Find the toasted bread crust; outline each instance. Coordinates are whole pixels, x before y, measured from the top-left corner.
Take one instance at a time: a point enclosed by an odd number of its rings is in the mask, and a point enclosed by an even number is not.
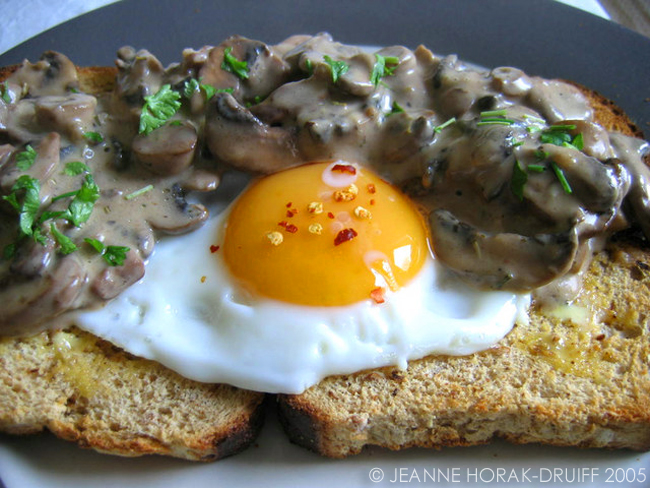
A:
[[[160,454],[200,461],[214,460],[237,453],[249,445],[260,431],[263,415],[264,395],[224,385],[212,385],[191,381],[152,361],[134,357],[109,343],[83,331],[73,328],[68,330],[48,332],[22,339],[8,338],[0,340],[0,430],[12,434],[31,434],[47,429],[62,438],[99,451],[125,456],[139,456],[145,454]]]
[[[264,415],[264,394],[240,389],[225,385],[211,385],[188,380],[155,362],[137,358],[101,339],[75,328],[64,330],[44,332],[31,338],[0,338],[0,432],[23,435],[37,433],[46,429],[61,438],[101,452],[129,457],[150,454],[158,454],[199,461],[211,461],[235,454],[249,446],[260,432]],[[114,85],[116,69],[109,67],[78,67],[79,88],[86,92],[96,94],[111,91]],[[0,82],[16,70],[18,66],[0,68]]]
[[[577,306],[594,307],[601,319],[601,325],[580,325],[559,316],[553,317],[538,309],[532,309],[529,324],[519,324],[496,348],[466,357],[430,356],[410,363],[407,369],[386,368],[328,378],[300,395],[278,395],[278,411],[282,425],[292,442],[329,457],[338,458],[359,453],[365,446],[374,445],[396,450],[412,447],[435,448],[484,444],[498,437],[520,444],[532,442],[563,446],[650,449],[650,380],[648,369],[650,342],[647,312],[650,308],[650,249],[646,241],[631,230],[612,239],[607,248],[596,256],[586,277],[584,290]],[[642,133],[621,109],[599,94],[574,83],[588,96],[599,123],[610,130],[642,138]]]
[[[572,324],[534,311],[529,325],[520,325],[495,349],[466,357],[431,356],[411,363],[406,371],[385,368],[329,378],[300,395],[279,395],[280,420],[292,441],[329,457],[342,457],[360,452],[367,444],[393,448],[477,445],[499,436],[516,443],[538,442],[586,447],[624,447],[643,450],[650,449],[650,383],[647,366],[650,349],[645,311],[650,309],[650,253],[643,242],[623,239],[614,242],[592,263],[588,293],[594,293],[610,312],[602,333],[589,332],[587,359],[597,365],[559,369],[537,338],[540,326],[548,337],[571,338]],[[263,418],[264,395],[221,385],[210,385],[189,381],[156,363],[134,357],[104,341],[75,328],[22,339],[0,340],[0,430],[12,434],[32,434],[47,428],[59,437],[99,451],[126,456],[160,454],[195,460],[213,460],[236,453],[250,444],[258,432]],[[603,125],[625,133],[640,136],[638,128],[612,103],[594,92],[586,91]],[[114,82],[115,68],[78,68],[81,90],[95,93],[110,91]],[[0,69],[0,82],[16,70],[16,66]],[[79,370],[80,361],[97,367]],[[599,372],[596,379],[584,373]]]
[[[376,445],[392,449],[479,445],[499,436],[513,443],[537,442],[562,446],[650,449],[650,381],[647,364],[650,351],[646,312],[650,306],[649,251],[618,241],[596,258],[592,266],[586,292],[595,294],[606,310],[603,325],[597,329],[543,316],[539,310],[532,311],[530,324],[519,325],[494,349],[466,357],[431,356],[411,363],[406,371],[388,368],[329,378],[300,395],[280,395],[279,412],[286,431],[293,442],[327,456],[338,458],[358,453],[367,445]]]

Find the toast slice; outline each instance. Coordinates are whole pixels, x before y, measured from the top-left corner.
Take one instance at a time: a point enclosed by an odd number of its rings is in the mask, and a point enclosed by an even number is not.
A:
[[[199,461],[210,461],[237,453],[252,443],[262,426],[265,395],[225,385],[213,385],[188,380],[155,362],[135,357],[105,341],[73,327],[66,331],[45,332],[23,339],[3,338],[0,343],[0,431],[12,434],[31,434],[47,429],[59,437],[102,452],[124,456],[159,454]]]
[[[76,328],[52,331],[25,338],[0,338],[0,432],[12,434],[32,434],[47,429],[59,437],[101,452],[125,456],[158,454],[200,461],[211,461],[237,453],[251,444],[259,432],[263,420],[265,395],[224,385],[205,384],[186,379],[155,362],[135,357],[105,341]],[[108,67],[77,68],[80,90],[94,94],[111,91],[114,85],[116,69]],[[0,82],[10,75],[17,66],[0,69]]]
[[[531,309],[529,323],[516,325],[512,332],[493,349],[465,357],[431,356],[410,363],[407,369],[387,368],[328,378],[299,395],[278,396],[280,419],[291,441],[326,456],[340,458],[358,453],[368,444],[396,450],[412,447],[468,446],[486,443],[498,436],[514,443],[542,443],[565,446],[650,449],[650,251],[647,242],[630,231],[611,240],[592,262],[579,300],[571,306],[549,313],[536,308]],[[641,137],[639,130],[614,104],[597,94],[582,88],[594,108],[600,123],[609,129]]]

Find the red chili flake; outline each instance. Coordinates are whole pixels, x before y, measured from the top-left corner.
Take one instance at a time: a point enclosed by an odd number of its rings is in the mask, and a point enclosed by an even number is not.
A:
[[[327,216],[329,217],[327,218],[334,219],[335,217],[335,216],[332,212],[328,212]]]
[[[380,304],[385,302],[385,289],[382,287],[377,287],[370,292],[370,297],[376,302],[374,303]]]
[[[220,246],[216,245],[211,245],[210,248],[210,252],[213,253],[217,252],[220,248]]]
[[[376,193],[376,187],[373,183],[369,183],[367,186],[367,188],[368,192],[372,194]]]
[[[354,229],[350,228],[347,228],[340,231],[336,236],[334,241],[334,245],[337,246],[352,239],[358,235]]]
[[[353,175],[357,174],[356,173],[356,169],[353,165],[347,164],[337,164],[332,167],[331,171],[334,172],[347,173]]]
[[[371,204],[369,205],[373,205],[375,204],[375,200],[373,199],[371,199],[369,203]]]
[[[288,202],[286,205],[287,208],[290,208],[292,206],[292,202]]]
[[[298,209],[294,208],[287,210],[286,215],[289,219],[298,213]]]
[[[298,229],[296,225],[290,224],[286,221],[281,221],[277,224],[284,228],[287,232],[292,233],[296,233]]]

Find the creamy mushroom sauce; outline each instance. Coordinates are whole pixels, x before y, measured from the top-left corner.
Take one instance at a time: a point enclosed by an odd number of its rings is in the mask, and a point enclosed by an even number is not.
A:
[[[81,94],[74,65],[62,54],[48,52],[36,63],[25,62],[4,84],[0,112],[0,190],[6,197],[22,173],[39,180],[41,210],[64,210],[71,200],[56,197],[79,189],[86,175],[64,175],[66,162],[84,161],[101,191],[89,220],[77,228],[61,218],[43,223],[44,245],[24,237],[13,256],[0,263],[0,328],[4,334],[24,333],[58,323],[53,319],[65,312],[104,303],[141,278],[158,234],[190,232],[209,216],[205,206],[186,202],[186,192],[216,190],[222,170],[234,168],[253,173],[269,173],[304,162],[339,158],[367,164],[404,188],[428,213],[434,252],[441,261],[477,287],[532,291],[538,300],[570,301],[579,290],[579,271],[584,269],[598,241],[636,220],[648,236],[649,171],[644,163],[649,147],[645,141],[607,132],[593,121],[592,108],[578,89],[570,84],[528,76],[516,68],[502,67],[489,70],[472,69],[453,56],[439,57],[421,45],[413,51],[399,45],[374,51],[338,43],[326,34],[293,37],[273,46],[240,37],[231,37],[218,46],[184,51],[182,61],[165,69],[152,54],[127,47],[118,50],[116,86],[110,94]],[[144,97],[157,93],[166,83],[181,94],[191,78],[218,91],[209,101],[204,90],[195,91],[166,125],[146,135],[137,133]],[[130,248],[123,266],[110,266],[82,239],[87,238]],[[0,244],[3,248],[17,241],[19,221],[17,211],[4,201],[0,213]],[[225,51],[247,63],[248,77],[243,79],[223,68]],[[52,234],[52,223],[80,248],[64,256]],[[19,170],[16,161],[28,143],[39,154],[30,169]],[[391,61],[392,73],[371,82],[377,54]],[[555,146],[542,136],[560,132],[569,138],[569,144]],[[331,62],[344,62],[348,70],[334,81]],[[101,134],[102,142],[89,141],[88,132]],[[572,142],[579,133],[584,146]],[[564,130],[552,129],[559,124],[571,127]]]

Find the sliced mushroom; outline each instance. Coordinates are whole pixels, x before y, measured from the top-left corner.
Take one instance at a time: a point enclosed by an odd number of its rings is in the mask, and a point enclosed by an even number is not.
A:
[[[582,207],[589,211],[597,213],[608,212],[619,207],[621,202],[629,187],[631,177],[620,163],[616,164],[614,160],[610,160],[610,164],[604,164],[595,158],[586,155],[577,150],[546,144],[541,147],[549,155],[549,159],[555,163],[564,173],[569,184],[572,192],[579,201]]]
[[[505,95],[519,97],[524,96],[529,92],[533,85],[529,77],[522,71],[516,68],[508,67],[499,67],[494,69],[490,72],[492,79],[492,84],[497,90]]]
[[[55,242],[51,239],[46,239],[44,244],[38,243],[30,238],[27,243],[17,248],[17,253],[10,265],[10,271],[16,275],[26,279],[32,279],[44,276],[54,263],[55,257]]]
[[[571,268],[578,249],[578,240],[574,229],[560,234],[547,234],[528,236],[506,233],[485,233],[459,220],[448,210],[436,210],[430,216],[431,233],[434,252],[443,262],[458,273],[464,279],[476,286],[517,291],[528,291],[541,286],[563,275]]]
[[[254,172],[270,173],[297,163],[301,160],[295,147],[295,137],[288,131],[278,127],[271,127],[263,123],[248,110],[240,105],[233,96],[227,93],[221,93],[216,95],[208,110],[206,117],[206,142],[212,154],[236,168]]]
[[[59,134],[55,132],[50,132],[39,144],[35,150],[37,154],[33,164],[27,170],[21,169],[14,165],[6,165],[6,167],[0,176],[0,188],[5,193],[9,193],[12,187],[20,176],[26,174],[34,178],[38,179],[41,183],[46,182],[60,161],[60,138]],[[41,200],[46,199],[47,195],[41,193]],[[14,150],[14,155],[18,152]]]
[[[38,124],[45,130],[55,130],[67,135],[72,141],[79,141],[83,140],[84,134],[92,125],[97,101],[94,96],[83,94],[71,94],[66,96],[54,96],[40,97],[35,104],[35,117]]]
[[[431,112],[421,111],[423,112],[406,112],[393,115],[384,123],[384,132],[386,139],[391,141],[391,145],[382,145],[382,157],[386,162],[398,164],[404,161],[410,156],[418,152],[433,141],[435,134],[435,123]]]
[[[15,149],[14,145],[8,144],[0,145],[0,172],[2,172],[3,167],[9,162],[12,153]]]
[[[205,62],[198,72],[198,76],[202,83],[210,85],[218,89],[232,89],[235,97],[240,100],[253,101],[257,98],[263,98],[276,88],[287,81],[290,73],[290,66],[285,60],[266,44],[239,36],[233,36],[218,46],[211,49]],[[246,77],[240,77],[227,69],[228,64],[225,60],[225,53],[226,49],[237,60],[246,63]]]
[[[136,51],[133,47],[125,46],[118,51],[118,58],[116,62],[118,69],[115,88],[113,92],[112,103],[112,111],[115,118],[124,121],[129,125],[136,127],[140,116],[141,110],[147,96],[153,95],[158,92],[163,84],[163,79],[165,72],[164,68],[158,59],[148,51],[144,50]]]
[[[134,153],[138,161],[151,172],[164,176],[179,174],[189,167],[193,160],[198,138],[196,130],[190,123],[182,123],[178,125],[168,124],[153,131],[148,134],[141,134],[135,137],[132,147]]]
[[[164,191],[167,196],[166,206],[146,215],[147,222],[155,229],[173,235],[185,233],[197,228],[203,224],[207,219],[209,215],[208,211],[202,204],[186,202],[186,192],[180,185],[174,184],[171,189]]]
[[[351,57],[347,60],[348,70],[342,75],[338,81],[338,86],[342,92],[355,96],[362,97],[366,97],[372,94],[375,89],[375,85],[371,81],[371,74],[373,70],[375,62],[375,57],[368,53],[360,53]]]
[[[539,113],[550,123],[556,123],[564,120],[575,119],[582,120],[591,118],[591,108],[580,90],[573,86],[558,80],[544,80],[537,78],[531,78],[533,85],[525,98],[527,104]]]
[[[0,330],[6,335],[23,334],[40,330],[51,324],[51,319],[64,312],[77,307],[76,301],[85,288],[87,279],[86,270],[75,253],[61,258],[60,262],[52,268],[52,273],[38,279],[16,282],[15,278],[2,286],[0,290],[0,301],[3,305],[0,309]]]
[[[145,273],[145,267],[144,262],[137,252],[129,251],[123,264],[118,266],[113,266],[105,268],[93,281],[91,285],[91,290],[100,298],[104,300],[109,300],[115,297],[124,290],[141,279]]]
[[[39,61],[33,64],[26,60],[14,74],[9,79],[11,83],[24,87],[24,91],[33,97],[56,95],[64,95],[69,94],[71,89],[78,88],[78,81],[76,68],[72,62],[64,55],[53,51],[49,51],[44,53]]]

